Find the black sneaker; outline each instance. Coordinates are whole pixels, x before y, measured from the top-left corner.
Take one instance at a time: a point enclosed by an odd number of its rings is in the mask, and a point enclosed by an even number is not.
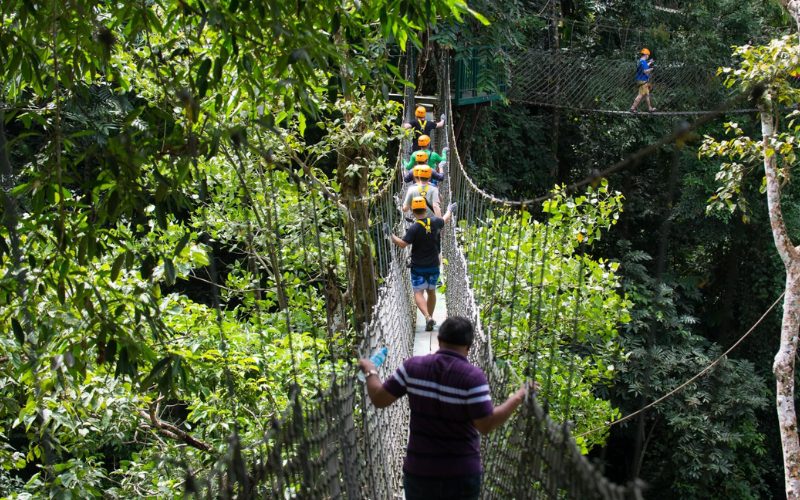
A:
[[[431,318],[427,320],[426,325],[425,331],[433,331],[434,326],[435,324],[435,320],[432,318]]]

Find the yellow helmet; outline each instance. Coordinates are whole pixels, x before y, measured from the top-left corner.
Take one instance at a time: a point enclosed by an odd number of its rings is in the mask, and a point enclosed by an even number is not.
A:
[[[418,137],[418,145],[422,147],[425,147],[429,145],[431,140],[429,136],[424,134],[423,134]]]
[[[648,48],[642,48],[640,52],[640,54],[648,55],[649,56],[651,54]]]
[[[418,177],[424,179],[430,179],[432,175],[432,168],[427,165],[416,165],[413,170],[413,177]]]
[[[426,209],[427,207],[426,199],[424,197],[420,196],[416,196],[412,198],[411,203],[411,209],[413,210]]]
[[[413,153],[416,163],[425,163],[429,160],[429,156],[427,152],[422,150],[417,151]]]
[[[415,112],[415,116],[419,118],[424,118],[426,115],[427,111],[425,107],[421,106],[417,106]]]

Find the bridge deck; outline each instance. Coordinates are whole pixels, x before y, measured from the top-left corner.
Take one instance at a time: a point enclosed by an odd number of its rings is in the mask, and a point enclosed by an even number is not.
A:
[[[437,351],[439,346],[437,338],[439,325],[447,318],[447,309],[445,295],[437,291],[437,302],[433,316],[436,322],[433,331],[429,332],[425,332],[425,319],[417,308],[416,312],[415,333],[413,355],[425,355]]]

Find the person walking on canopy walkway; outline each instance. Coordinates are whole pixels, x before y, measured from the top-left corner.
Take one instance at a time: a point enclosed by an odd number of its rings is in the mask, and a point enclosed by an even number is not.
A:
[[[422,150],[418,150],[411,155],[410,161],[416,160],[416,166],[429,166],[431,169],[431,185],[436,186],[437,183],[444,180],[444,176],[442,167],[435,168],[429,164],[429,160],[428,151]],[[404,174],[404,182],[408,183],[414,181],[414,171],[411,166],[407,166],[410,170]]]
[[[422,197],[426,204],[427,208],[427,217],[435,216],[442,217],[439,196],[438,188],[430,184],[432,173],[432,169],[426,164],[422,164],[414,167],[412,171],[413,178],[417,183],[417,185],[410,187],[407,191],[402,207],[402,211],[406,212],[410,209],[414,210],[411,206],[412,199],[417,196]]]
[[[446,115],[442,114],[439,122],[434,122],[426,119],[427,111],[424,106],[417,106],[415,110],[415,120],[410,123],[407,122],[403,123],[403,127],[407,129],[413,129],[412,144],[412,152],[420,149],[418,142],[418,138],[423,135],[426,135],[430,137],[435,129],[444,127],[446,119]]]
[[[651,74],[654,68],[654,61],[649,60],[650,52],[648,48],[643,48],[640,52],[640,57],[637,63],[636,73],[635,77],[638,88],[637,94],[629,111],[636,114],[637,108],[643,98],[647,101],[648,111],[652,112],[657,110],[652,105],[650,96],[651,84],[650,85]]]
[[[374,365],[369,359],[359,359],[359,366],[365,374],[367,391],[372,404],[378,408],[388,407],[401,397],[407,395],[410,409],[409,438],[403,466],[404,477],[403,481],[404,495],[407,500],[438,499],[467,500],[478,499],[480,495],[483,470],[480,453],[480,437],[503,425],[537,385],[526,383],[498,407],[493,405],[486,375],[480,368],[471,364],[466,358],[474,340],[474,327],[467,318],[455,316],[443,321],[438,333],[439,351],[425,356],[415,356],[405,360],[392,376],[382,383]]]
[[[442,156],[432,150],[430,146],[430,137],[426,135],[421,135],[418,139],[418,143],[419,149],[413,152],[410,157],[405,166],[406,170],[411,170],[416,163],[416,159],[415,154],[421,151],[425,151],[428,156],[427,164],[435,171],[440,163],[446,160],[446,155],[449,150],[448,146],[442,149]]]
[[[436,321],[432,318],[436,303],[436,288],[438,284],[440,272],[440,260],[439,256],[440,248],[440,231],[452,217],[452,212],[457,207],[455,203],[449,205],[444,217],[428,216],[428,202],[423,196],[415,195],[411,201],[411,206],[415,219],[401,239],[391,232],[388,224],[384,224],[384,232],[388,239],[401,248],[411,245],[411,279],[415,302],[426,321],[426,331],[432,331]]]

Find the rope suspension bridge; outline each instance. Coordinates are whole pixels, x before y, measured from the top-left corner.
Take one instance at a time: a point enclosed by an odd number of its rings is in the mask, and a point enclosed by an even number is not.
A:
[[[242,443],[234,430],[226,453],[204,474],[187,471],[187,491],[206,497],[355,498],[402,498],[402,465],[407,439],[409,412],[407,399],[377,411],[368,401],[363,386],[356,382],[352,354],[340,350],[341,337],[350,334],[360,337],[362,355],[384,345],[390,349],[381,370],[382,379],[414,352],[413,304],[405,252],[387,243],[380,233],[383,222],[400,229],[407,222],[398,207],[398,194],[402,193],[402,162],[411,148],[404,142],[392,181],[376,194],[346,206],[336,195],[294,175],[290,186],[298,200],[298,217],[303,220],[302,239],[291,251],[299,251],[306,266],[328,280],[320,289],[328,310],[324,321],[310,317],[307,324],[292,324],[288,313],[285,320],[293,364],[301,357],[293,335],[308,330],[327,347],[312,350],[319,378],[311,382],[295,380],[284,415],[275,418],[257,443]],[[581,223],[554,226],[550,221],[563,216],[552,200],[520,207],[500,201],[482,191],[466,173],[457,153],[451,122],[436,141],[438,147],[450,146],[446,179],[439,185],[443,205],[457,200],[461,222],[447,225],[441,237],[447,314],[471,318],[477,329],[469,360],[487,373],[495,402],[519,385],[519,376],[540,381],[542,391],[525,402],[511,422],[481,442],[484,471],[483,498],[640,498],[641,487],[638,481],[624,486],[612,484],[583,456],[571,433],[571,422],[581,419],[580,410],[572,406],[572,395],[582,376],[582,367],[591,365],[592,325],[581,319],[582,304],[593,279],[580,237]],[[370,322],[360,329],[356,309],[341,296],[352,296],[356,275],[377,276],[380,284]],[[345,230],[354,209],[369,211],[368,227],[363,230],[372,237],[366,253],[348,260],[344,255],[365,248]],[[438,67],[440,109],[452,117],[449,66],[445,61]],[[288,250],[282,247],[277,211],[264,222],[276,237],[271,252],[277,265]],[[286,279],[275,279],[282,308],[300,307]],[[408,88],[404,100],[407,121],[411,119],[413,96]],[[513,231],[497,231],[507,225]]]
[[[643,108],[635,115],[629,111],[638,87],[634,79],[636,64],[635,54],[651,43],[654,39],[646,30],[565,20],[555,11],[540,17],[546,26],[541,31],[541,38],[536,46],[507,48],[493,47],[477,47],[469,50],[471,57],[485,62],[488,71],[483,75],[477,75],[476,80],[486,83],[493,80],[500,88],[507,88],[506,98],[515,103],[566,109],[584,113],[597,113],[624,116],[692,116],[708,114],[731,99],[732,93],[723,85],[724,75],[717,75],[717,68],[732,63],[728,59],[700,63],[685,54],[655,52],[653,59],[656,63],[649,83],[656,112],[649,113]],[[726,106],[726,114],[754,113],[756,109],[746,106]],[[499,51],[512,63],[509,68],[501,69],[495,63]]]

